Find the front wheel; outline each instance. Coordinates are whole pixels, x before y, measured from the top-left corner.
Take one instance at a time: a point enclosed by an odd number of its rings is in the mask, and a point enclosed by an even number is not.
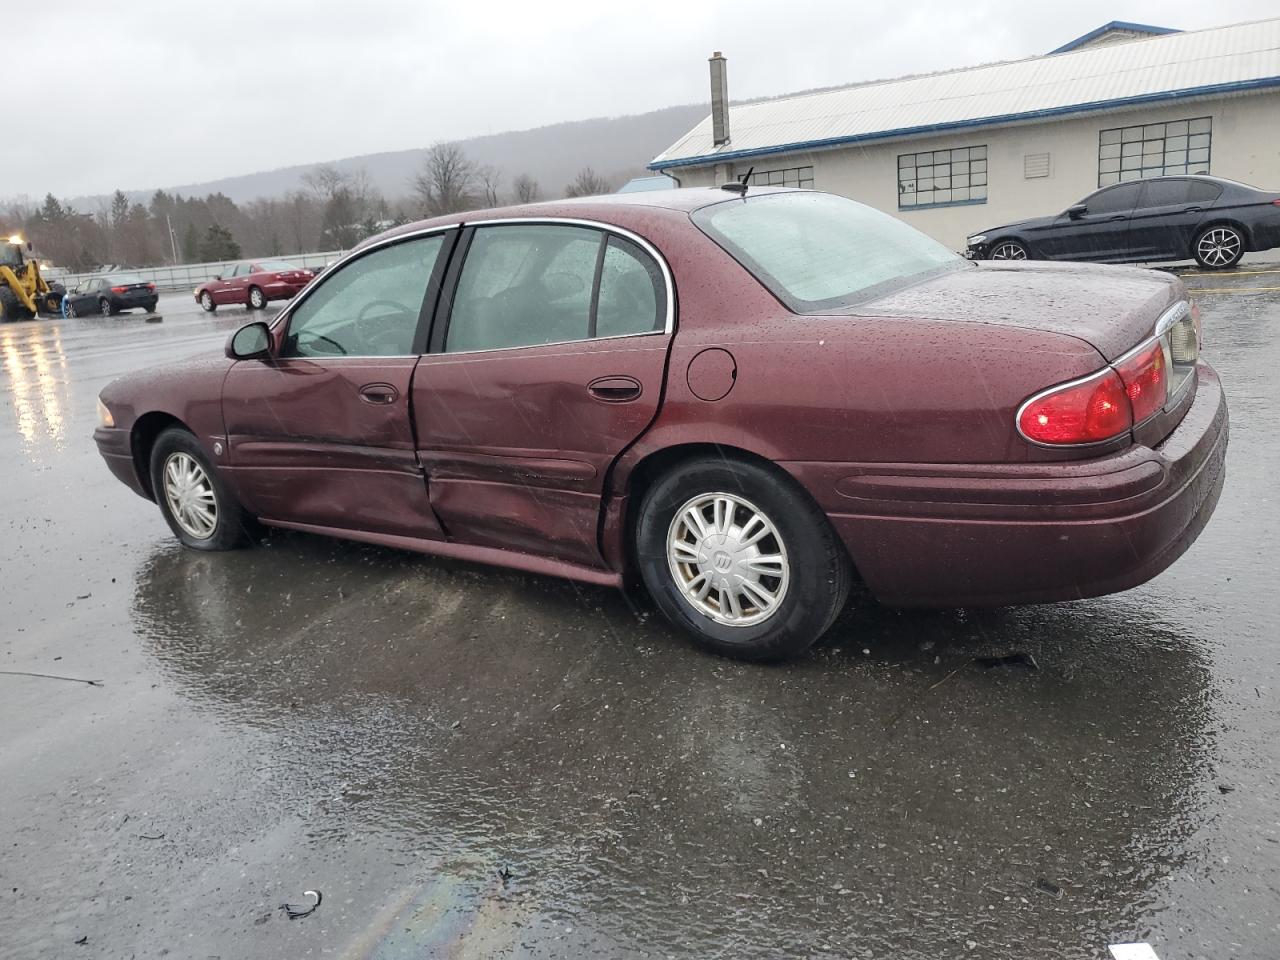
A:
[[[112,307],[110,301],[104,298],[99,303],[99,312],[101,316],[106,317],[112,316],[117,312]]]
[[[151,452],[150,465],[153,492],[163,514],[173,532],[184,545],[194,549],[213,551],[234,549],[249,542],[252,519],[226,487],[194,436],[184,429],[174,427],[161,432]]]
[[[636,522],[636,558],[644,584],[667,619],[690,632],[703,647],[721,655],[759,661],[782,659],[802,654],[829,628],[847,599],[851,576],[850,561],[823,512],[792,481],[762,466],[743,461],[696,460],[660,478],[645,495]]]
[[[1202,268],[1213,270],[1227,269],[1236,265],[1242,257],[1245,251],[1244,239],[1236,228],[1225,225],[1217,225],[1204,230],[1196,239],[1193,249],[1193,256]]]
[[[77,318],[78,316],[74,302],[70,299],[68,299],[65,306],[65,310],[67,318]]]
[[[267,304],[267,300],[262,290],[255,286],[250,288],[249,293],[248,305],[251,309],[260,310],[265,308]]]
[[[201,293],[200,304],[204,311],[211,313],[216,310],[216,304],[208,290]]]
[[[1016,260],[1020,261],[1028,259],[1028,252],[1026,247],[1018,241],[1012,240],[1002,240],[993,245],[988,259],[995,260]]]

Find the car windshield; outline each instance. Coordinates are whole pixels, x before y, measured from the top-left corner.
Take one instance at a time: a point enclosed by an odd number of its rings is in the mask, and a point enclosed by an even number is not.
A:
[[[891,216],[854,201],[822,193],[796,192],[771,194],[724,202],[703,208],[694,214],[695,223],[748,269],[788,307],[796,313],[812,313],[851,305],[948,270],[965,268],[966,261],[926,235]]]
[[[299,268],[292,264],[282,261],[267,261],[259,264],[258,266],[261,272],[286,272],[298,270]]]
[[[111,275],[108,279],[112,285],[119,285],[140,284],[146,282],[140,276],[129,274],[119,274],[117,275]]]

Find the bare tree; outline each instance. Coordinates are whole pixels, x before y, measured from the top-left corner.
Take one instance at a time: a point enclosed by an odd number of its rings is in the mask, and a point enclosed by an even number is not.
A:
[[[536,202],[540,197],[540,192],[538,182],[527,174],[522,174],[514,180],[513,187],[515,198],[519,203],[529,203]]]
[[[599,175],[590,167],[586,167],[579,171],[574,180],[566,190],[566,197],[574,197],[593,196],[612,192],[612,186],[608,181]]]
[[[473,208],[477,169],[475,163],[467,157],[458,145],[453,143],[437,143],[428,150],[420,170],[410,182],[423,214],[427,216],[439,216]]]
[[[476,167],[476,177],[478,182],[483,203],[485,207],[496,207],[501,205],[501,197],[500,192],[502,177],[501,172],[492,166],[485,165]]]

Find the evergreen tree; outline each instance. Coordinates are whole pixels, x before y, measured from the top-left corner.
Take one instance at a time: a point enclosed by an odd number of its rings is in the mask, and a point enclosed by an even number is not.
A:
[[[235,260],[241,258],[241,249],[229,230],[219,224],[213,224],[207,230],[200,246],[200,255],[203,261],[222,261]]]

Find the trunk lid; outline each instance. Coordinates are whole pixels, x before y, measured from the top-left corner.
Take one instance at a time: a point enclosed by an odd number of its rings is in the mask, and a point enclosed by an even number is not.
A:
[[[893,293],[838,311],[849,315],[911,317],[939,320],[956,320],[1043,331],[1075,337],[1092,345],[1110,363],[1152,334],[1157,320],[1171,305],[1186,298],[1185,286],[1174,275],[1134,268],[1037,262],[980,262],[972,269],[953,271]]]

